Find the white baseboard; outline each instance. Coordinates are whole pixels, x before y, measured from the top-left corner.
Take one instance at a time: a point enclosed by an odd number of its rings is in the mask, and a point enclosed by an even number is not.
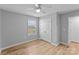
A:
[[[56,44],[51,42],[52,45],[57,46],[61,43]]]
[[[79,43],[79,41],[72,40],[70,41],[68,42],[74,42]]]
[[[52,42],[46,41],[55,46],[57,46],[61,43],[56,44]],[[44,40],[47,41],[45,39],[41,39],[39,40]]]
[[[60,43],[60,44],[67,45],[69,44],[62,42],[60,42]]]
[[[18,43],[11,45],[3,48],[2,47],[0,51],[1,51],[8,48],[12,47],[23,44],[24,43],[26,43],[37,39],[33,39],[31,40],[30,40]],[[51,44],[55,46],[58,46],[59,44],[60,43],[56,44],[52,42],[48,42]],[[39,39],[42,40],[44,39]]]
[[[26,43],[37,39],[34,39],[30,40],[22,42],[17,43],[3,48],[1,48],[1,51],[8,48],[12,47],[23,44],[24,43]]]

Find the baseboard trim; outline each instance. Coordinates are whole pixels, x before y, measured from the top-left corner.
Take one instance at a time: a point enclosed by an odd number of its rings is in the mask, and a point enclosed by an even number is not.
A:
[[[19,45],[30,42],[30,41],[37,40],[35,39],[31,39],[33,40],[29,40],[24,42],[17,43],[3,48],[2,47],[0,51],[13,47]]]
[[[52,42],[47,41],[43,39],[39,39],[42,40],[43,40],[55,46],[57,46],[61,43],[56,44]]]
[[[67,46],[69,44],[62,42],[59,43]]]
[[[73,41],[69,41],[71,42],[79,44],[79,42]]]
[[[36,40],[38,39],[31,39],[33,40],[29,40],[24,42],[17,43],[6,47],[0,49],[0,51],[13,47],[19,45],[30,42],[31,41]],[[58,46],[60,43],[57,44],[56,44],[52,42],[48,42],[51,44],[55,46]],[[62,44],[67,45],[65,43],[61,42],[61,45]],[[40,39],[38,40],[42,40],[44,39]]]
[[[56,44],[51,42],[52,45],[57,46],[61,43]]]

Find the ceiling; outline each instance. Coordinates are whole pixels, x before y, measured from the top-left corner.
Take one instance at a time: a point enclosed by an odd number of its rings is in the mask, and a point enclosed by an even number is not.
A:
[[[2,9],[10,11],[19,13],[27,15],[36,16],[34,17],[39,17],[43,16],[57,12],[61,13],[65,13],[70,11],[77,10],[79,9],[79,4],[42,4],[41,7],[42,8],[40,13],[36,13],[34,8],[35,8],[34,4],[0,4],[0,9]]]

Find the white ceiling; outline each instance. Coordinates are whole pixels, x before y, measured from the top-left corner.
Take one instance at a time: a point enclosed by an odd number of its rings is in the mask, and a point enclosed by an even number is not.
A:
[[[0,9],[2,9],[14,12],[21,13],[27,15],[29,15],[39,17],[53,13],[58,12],[60,13],[64,12],[68,12],[74,10],[78,10],[79,8],[79,4],[42,4],[41,7],[42,8],[41,11],[43,12],[37,13],[36,13],[34,8],[35,8],[34,4],[0,4]]]

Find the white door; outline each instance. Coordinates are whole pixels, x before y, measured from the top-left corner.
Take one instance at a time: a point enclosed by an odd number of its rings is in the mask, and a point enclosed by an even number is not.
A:
[[[79,42],[79,16],[76,17],[70,17],[69,20],[69,29],[68,33],[69,35],[68,34],[69,38],[69,43],[70,41]]]

